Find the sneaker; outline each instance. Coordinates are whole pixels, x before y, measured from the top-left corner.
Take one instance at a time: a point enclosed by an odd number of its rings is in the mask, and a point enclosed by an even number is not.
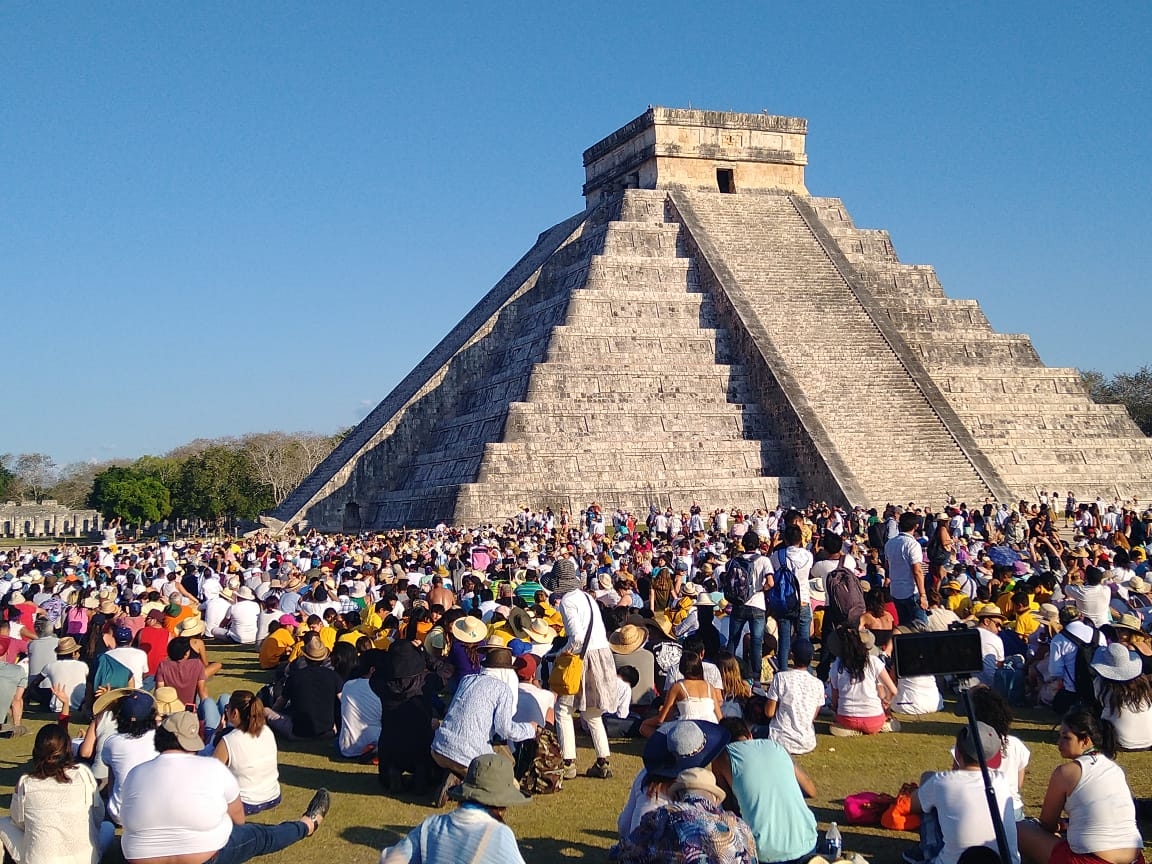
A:
[[[578,771],[574,760],[565,760],[563,765],[562,780],[568,780],[575,779],[578,775]]]
[[[858,730],[850,729],[838,725],[834,723],[829,725],[829,730],[830,734],[836,737],[861,737],[864,733]]]
[[[606,779],[612,778],[613,774],[611,770],[607,759],[597,759],[595,763],[586,771],[586,776],[593,778]]]

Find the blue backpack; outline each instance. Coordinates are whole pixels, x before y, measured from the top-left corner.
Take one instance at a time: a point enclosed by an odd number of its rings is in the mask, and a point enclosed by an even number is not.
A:
[[[787,547],[780,552],[774,576],[774,584],[766,593],[767,612],[775,618],[792,619],[798,618],[800,613],[800,592],[798,579],[787,558]]]

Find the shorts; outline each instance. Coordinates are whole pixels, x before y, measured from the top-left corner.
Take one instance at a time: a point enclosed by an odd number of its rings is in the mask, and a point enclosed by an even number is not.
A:
[[[887,716],[883,713],[874,717],[852,717],[836,714],[835,723],[839,726],[866,734],[877,734],[888,720]]]
[[[1067,841],[1063,838],[1053,847],[1048,864],[1110,864],[1104,859],[1092,853],[1081,854],[1072,852]],[[1141,850],[1130,864],[1145,864],[1145,859]]]

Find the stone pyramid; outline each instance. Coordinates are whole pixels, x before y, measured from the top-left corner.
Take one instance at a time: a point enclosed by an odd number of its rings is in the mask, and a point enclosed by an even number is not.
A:
[[[586,210],[542,233],[535,245],[266,521],[275,528],[295,523],[332,531],[502,521],[523,507],[579,510],[591,501],[646,514],[649,505],[760,508],[819,499],[874,507],[890,502],[1035,498],[1040,488],[1108,499],[1152,498],[1152,447],[1121,407],[1091,403],[1075,369],[1044,368],[1027,336],[995,333],[975,301],[947,299],[931,267],[900,264],[886,232],[857,229],[839,199],[810,197],[804,184],[806,122],[798,118],[653,108],[584,152]]]

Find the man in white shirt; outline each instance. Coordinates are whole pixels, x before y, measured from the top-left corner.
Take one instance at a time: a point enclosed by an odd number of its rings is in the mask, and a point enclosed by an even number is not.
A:
[[[119,663],[131,672],[132,680],[128,686],[135,688],[142,688],[147,674],[148,662],[147,654],[142,650],[131,646],[133,635],[131,629],[126,626],[121,625],[114,628],[114,639],[117,646],[107,652],[108,657]]]
[[[913,534],[920,522],[913,511],[901,513],[898,524],[900,534],[886,542],[884,550],[890,581],[890,590],[899,618],[898,624],[905,626],[914,626],[914,622],[918,620],[926,622],[928,604],[924,573],[924,557],[922,548]]]
[[[750,570],[751,594],[743,603],[737,603],[735,598],[729,598],[732,608],[729,618],[729,629],[727,647],[732,653],[744,657],[748,662],[753,680],[759,681],[761,677],[762,654],[766,617],[766,607],[763,591],[770,583],[772,569],[766,557],[759,554],[760,537],[754,532],[748,531],[742,540],[744,552],[740,556]],[[746,623],[750,637],[750,649],[746,656],[742,650],[742,634]]]
[[[997,670],[1003,666],[1005,658],[1003,643],[999,635],[1004,623],[1004,614],[996,604],[988,603],[979,607],[977,614],[977,631],[980,638],[983,666],[978,676],[981,683],[990,688],[995,688]]]
[[[809,581],[813,564],[813,555],[803,547],[803,531],[797,523],[784,528],[784,547],[767,556],[774,575],[785,564],[795,573],[800,603],[798,618],[776,617],[778,646],[777,651],[777,669],[782,671],[788,668],[793,638],[800,642],[810,641],[812,618],[810,586]],[[767,589],[774,587],[776,575],[767,578]]]

